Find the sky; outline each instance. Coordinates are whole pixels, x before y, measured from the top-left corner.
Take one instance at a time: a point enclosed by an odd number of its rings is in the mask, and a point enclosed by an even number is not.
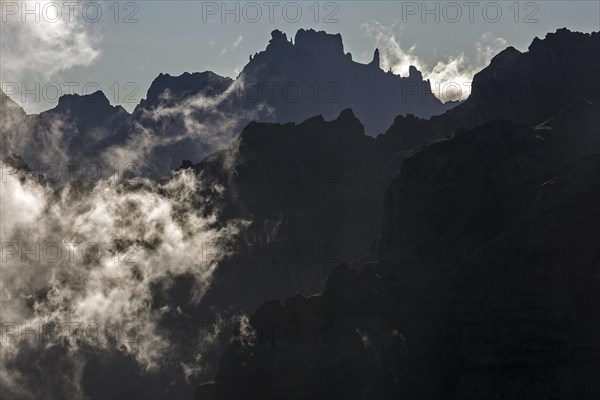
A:
[[[292,38],[301,27],[342,34],[345,52],[351,52],[355,61],[366,63],[371,61],[375,47],[381,50],[382,68],[406,76],[410,64],[416,65],[438,89],[453,81],[466,89],[458,94],[462,99],[468,95],[468,84],[474,74],[486,65],[493,55],[510,45],[524,52],[534,37],[542,37],[562,27],[585,32],[600,31],[600,1],[459,1],[455,2],[365,1],[287,1],[225,2],[187,1],[83,1],[70,3],[66,1],[1,1],[0,76],[3,91],[24,107],[29,114],[55,107],[60,94],[89,93],[101,88],[113,105],[120,104],[129,111],[144,97],[151,82],[161,73],[178,74],[210,70],[218,74],[235,78],[252,54],[265,49],[273,29],[280,29]]]

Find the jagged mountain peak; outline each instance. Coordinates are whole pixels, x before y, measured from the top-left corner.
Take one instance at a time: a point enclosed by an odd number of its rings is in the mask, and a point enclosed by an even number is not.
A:
[[[324,31],[316,31],[313,29],[299,29],[296,34],[294,40],[295,46],[299,49],[317,53],[317,54],[344,55],[344,49],[341,34],[330,34]]]
[[[378,48],[376,48],[374,52],[374,54],[373,59],[369,65],[376,66],[374,67],[380,68],[380,53]]]
[[[59,97],[58,104],[59,106],[63,106],[68,104],[81,103],[79,102],[96,103],[106,105],[106,104],[110,105],[109,101],[105,94],[100,90],[89,94],[82,95],[74,93],[75,94],[66,94]]]
[[[78,94],[67,94],[60,97],[57,106],[53,109],[46,111],[52,113],[71,114],[80,118],[84,118],[96,115],[104,115],[124,112],[127,113],[123,107],[110,105],[110,102],[104,93],[100,90],[89,94],[82,95]]]
[[[274,45],[286,43],[291,43],[288,39],[286,34],[278,29],[276,29],[271,32],[271,39],[269,43]]]
[[[423,77],[421,72],[413,65],[410,65],[409,68],[409,78],[414,80],[423,81]]]
[[[201,92],[219,93],[227,88],[233,81],[231,78],[221,76],[211,71],[189,73],[185,72],[180,75],[160,74],[154,80],[148,90],[146,98],[140,104],[141,106],[148,105],[155,105],[164,100],[167,90],[172,99],[171,102],[180,100],[184,97],[196,95]]]
[[[535,51],[541,46],[547,46],[554,47],[562,45],[570,45],[574,44],[578,41],[593,38],[598,36],[599,32],[586,33],[577,31],[572,31],[565,27],[557,29],[555,32],[550,32],[545,35],[544,40],[537,37],[534,38],[528,49],[530,51]]]
[[[269,103],[274,109],[275,120],[279,122],[300,122],[311,115],[322,114],[327,121],[333,119],[344,109],[351,108],[362,122],[368,134],[374,136],[386,130],[397,115],[412,113],[425,119],[442,113],[449,108],[442,104],[431,92],[430,82],[424,80],[422,74],[415,66],[411,67],[409,77],[404,77],[381,70],[381,57],[379,49],[375,49],[371,63],[363,64],[352,60],[352,54],[344,52],[342,36],[312,29],[299,29],[296,34],[294,41],[289,41],[286,35],[278,30],[272,31],[270,43],[265,50],[256,54],[244,68],[240,76],[245,85],[262,88],[262,94],[275,83],[279,89],[275,88],[275,95],[279,94],[279,100]],[[301,95],[300,101],[287,101],[284,91],[292,85]],[[409,82],[413,93],[409,93],[405,83]]]

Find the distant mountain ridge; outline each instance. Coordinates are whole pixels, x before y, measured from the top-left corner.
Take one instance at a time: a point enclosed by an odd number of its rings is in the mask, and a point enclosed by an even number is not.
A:
[[[31,129],[40,124],[42,133],[27,132],[20,137],[30,137],[35,141],[50,141],[67,150],[67,155],[77,160],[95,155],[90,161],[101,163],[118,160],[124,154],[143,156],[146,160],[138,165],[143,175],[158,178],[167,177],[185,159],[199,161],[211,153],[231,144],[240,131],[251,121],[297,123],[315,115],[320,115],[329,120],[334,119],[345,109],[351,108],[364,125],[366,133],[374,136],[385,131],[398,115],[414,114],[425,119],[442,113],[456,103],[443,104],[431,92],[431,86],[413,66],[409,76],[403,77],[380,70],[379,51],[375,50],[373,61],[368,64],[357,63],[344,50],[341,35],[300,29],[292,42],[279,30],[273,31],[265,50],[253,55],[235,80],[211,72],[185,73],[179,76],[160,74],[152,83],[145,97],[129,116],[121,110],[113,112],[105,96],[101,92],[85,96],[63,95],[55,108],[27,118],[32,124]],[[23,156],[31,163],[43,162],[35,151]],[[129,146],[126,151],[116,150],[117,146]],[[47,125],[51,119],[55,127],[51,131]],[[53,132],[51,139],[47,132]]]
[[[409,77],[401,77],[390,72],[384,72],[380,67],[379,50],[375,50],[373,59],[368,65],[353,61],[351,53],[345,53],[341,35],[332,35],[322,31],[299,29],[292,43],[282,31],[275,30],[265,51],[255,54],[244,68],[238,79],[242,79],[245,85],[255,85],[266,88],[269,83],[278,82],[282,89],[276,89],[272,104],[275,111],[274,116],[276,122],[301,122],[306,114],[313,115],[322,114],[326,120],[334,118],[344,109],[351,108],[364,125],[366,133],[373,136],[383,132],[388,128],[396,115],[412,114],[425,118],[441,114],[449,108],[432,94],[430,82],[423,79],[422,75],[415,67],[411,67]],[[286,101],[286,90],[291,88],[302,94],[300,101]]]
[[[600,67],[600,32],[589,33],[573,32],[563,28],[552,33],[548,33],[544,39],[534,38],[527,52],[522,53],[513,47],[508,47],[493,58],[488,66],[474,76],[471,95],[461,104],[441,115],[435,116],[428,120],[399,115],[389,129],[405,146],[411,147],[449,135],[456,129],[477,127],[493,119],[504,119],[532,126],[538,125],[549,119],[564,107],[575,102],[580,98],[584,98],[597,105],[600,100],[600,78],[597,72]],[[413,127],[419,125],[419,130],[415,131]]]

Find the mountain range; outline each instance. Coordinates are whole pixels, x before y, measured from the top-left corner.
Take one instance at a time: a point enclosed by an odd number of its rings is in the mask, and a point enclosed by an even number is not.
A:
[[[56,107],[36,115],[27,116],[2,93],[3,112],[13,112],[26,123],[19,124],[18,141],[9,140],[15,135],[9,121],[0,126],[5,143],[3,151],[4,157],[12,153],[19,154],[30,164],[46,165],[50,163],[78,165],[96,163],[105,169],[134,162],[138,174],[155,178],[165,178],[186,159],[198,161],[216,151],[231,145],[238,133],[251,121],[297,123],[315,115],[322,115],[326,119],[333,119],[343,110],[351,108],[364,125],[367,134],[375,136],[389,127],[397,115],[411,114],[425,118],[442,113],[458,103],[454,102],[441,103],[431,92],[431,84],[412,66],[409,77],[404,77],[381,70],[378,49],[369,65],[354,62],[350,53],[344,53],[341,35],[300,29],[291,42],[282,31],[274,30],[265,50],[254,55],[235,80],[211,72],[185,73],[179,76],[160,74],[152,83],[145,97],[130,115],[120,106],[111,106],[102,91],[84,95],[65,95],[60,98]],[[49,159],[42,159],[37,145],[53,144],[55,154]],[[73,172],[82,174],[81,167]]]
[[[207,216],[218,208],[217,228],[234,221],[248,221],[216,268],[203,298],[194,300],[193,277],[183,273],[152,281],[150,309],[159,315],[159,328],[181,342],[192,342],[199,326],[225,320],[237,334],[215,339],[201,362],[210,361],[198,388],[172,370],[167,376],[139,373],[129,357],[116,352],[104,363],[95,360],[86,368],[82,388],[89,398],[124,397],[162,398],[166,396],[205,398],[386,398],[447,399],[463,398],[532,399],[597,398],[600,392],[595,372],[600,366],[599,317],[600,255],[598,249],[600,189],[600,34],[558,30],[542,39],[535,38],[525,53],[510,47],[499,53],[474,77],[472,95],[460,104],[443,104],[430,93],[430,85],[413,66],[407,78],[381,70],[378,50],[369,64],[357,63],[344,51],[341,36],[300,29],[292,42],[275,30],[265,50],[253,56],[235,80],[209,72],[157,77],[132,114],[110,104],[102,93],[63,96],[55,109],[31,116],[1,92],[3,159],[20,169],[51,163],[135,164],[140,174],[167,182],[172,171],[192,173],[203,183],[197,195]],[[303,96],[292,102],[293,89]]]
[[[443,115],[426,120],[411,116],[399,116],[388,131],[376,139],[402,165],[383,196],[379,237],[368,250],[362,238],[366,255],[349,263],[341,262],[332,270],[318,293],[305,293],[263,303],[250,318],[250,333],[235,340],[224,353],[214,380],[199,387],[195,398],[409,398],[438,399],[471,398],[596,398],[600,392],[594,372],[599,367],[598,305],[600,253],[593,242],[600,230],[600,221],[596,205],[600,199],[600,126],[598,102],[599,33],[583,34],[561,29],[542,40],[535,39],[526,54],[510,48],[497,55],[474,79],[475,91],[467,101]],[[490,97],[481,94],[498,87],[506,95]],[[367,225],[359,223],[352,234],[363,234]],[[346,195],[339,195],[337,208],[343,208]],[[351,214],[357,222],[366,211]],[[331,220],[330,226],[351,226]],[[340,260],[352,260],[348,252]]]

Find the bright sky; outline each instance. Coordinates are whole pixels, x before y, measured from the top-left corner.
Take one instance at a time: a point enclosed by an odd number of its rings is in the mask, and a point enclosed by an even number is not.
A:
[[[458,1],[454,2],[360,1],[317,2],[313,1],[265,1],[245,2],[157,1],[29,1],[24,8],[23,1],[2,1],[0,76],[2,89],[29,112],[37,112],[54,107],[58,94],[91,92],[100,87],[113,104],[120,104],[130,111],[145,94],[153,79],[160,73],[177,74],[209,70],[234,78],[248,60],[249,55],[265,49],[272,30],[281,29],[291,38],[299,28],[312,28],[342,34],[345,48],[359,62],[369,62],[376,47],[381,49],[383,67],[406,76],[409,64],[416,64],[433,83],[458,82],[463,85],[498,52],[510,44],[524,52],[535,36],[542,37],[560,27],[586,32],[600,30],[600,1]]]

